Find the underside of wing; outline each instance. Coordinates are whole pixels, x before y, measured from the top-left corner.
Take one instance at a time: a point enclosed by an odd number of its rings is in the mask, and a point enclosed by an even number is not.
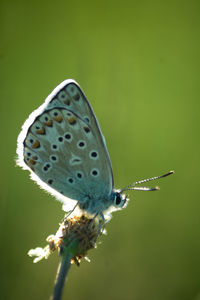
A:
[[[84,202],[88,197],[98,199],[103,195],[109,195],[113,187],[113,180],[111,164],[104,140],[95,116],[89,103],[77,83],[71,80],[67,80],[60,84],[47,98],[44,104],[30,115],[29,119],[25,123],[18,139],[18,146],[19,164],[26,169],[31,170],[32,176],[41,186],[57,196],[59,194],[69,198]],[[65,198],[60,197],[63,203]]]

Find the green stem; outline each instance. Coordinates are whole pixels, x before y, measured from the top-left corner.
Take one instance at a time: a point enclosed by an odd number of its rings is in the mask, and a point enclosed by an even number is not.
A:
[[[52,294],[51,300],[59,300],[61,299],[64,286],[67,274],[68,274],[71,265],[71,261],[72,255],[66,251],[65,252],[62,256],[61,261],[59,265],[56,277],[54,289],[53,296]]]

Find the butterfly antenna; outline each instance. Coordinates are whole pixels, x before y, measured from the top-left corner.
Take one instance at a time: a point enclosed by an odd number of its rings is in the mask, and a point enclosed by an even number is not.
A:
[[[159,187],[152,187],[154,188],[146,187],[135,187],[136,185],[145,183],[151,181],[166,177],[172,174],[174,174],[174,171],[171,171],[167,173],[160,176],[158,176],[142,180],[138,181],[127,186],[120,191],[120,193],[121,193],[128,190],[133,190],[150,191],[154,191],[159,190]]]

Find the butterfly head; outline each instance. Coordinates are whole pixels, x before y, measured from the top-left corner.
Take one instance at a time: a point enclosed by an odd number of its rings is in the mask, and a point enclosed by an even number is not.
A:
[[[115,190],[115,191],[113,195],[113,206],[116,208],[122,208],[126,207],[127,203],[128,203],[128,199],[127,195],[121,193],[120,190]]]

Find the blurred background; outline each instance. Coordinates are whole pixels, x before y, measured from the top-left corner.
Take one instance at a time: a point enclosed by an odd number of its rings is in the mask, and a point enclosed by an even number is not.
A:
[[[151,184],[160,186],[160,192],[130,192],[130,201],[127,208],[114,214],[113,218],[107,227],[108,235],[101,238],[102,242],[97,249],[89,252],[90,263],[83,261],[80,267],[72,266],[65,288],[63,299],[84,299],[179,300],[200,300],[200,209],[199,192],[200,120],[199,116],[200,106],[199,58],[200,48],[200,1],[165,1],[90,1],[25,1],[3,0],[1,4],[1,50],[0,55],[1,87],[0,91],[1,135],[5,141],[1,140],[0,206],[1,260],[1,299],[48,299],[52,291],[59,258],[56,253],[46,260],[34,265],[27,253],[29,249],[46,245],[45,237],[56,232],[59,223],[64,215],[59,202],[39,188],[29,177],[29,173],[15,166],[16,141],[22,125],[29,114],[41,104],[49,93],[62,81],[68,78],[73,78],[80,84],[87,96],[96,114],[106,139],[112,162],[116,188],[122,187],[134,181],[161,174],[172,169],[176,171],[175,175]]]

